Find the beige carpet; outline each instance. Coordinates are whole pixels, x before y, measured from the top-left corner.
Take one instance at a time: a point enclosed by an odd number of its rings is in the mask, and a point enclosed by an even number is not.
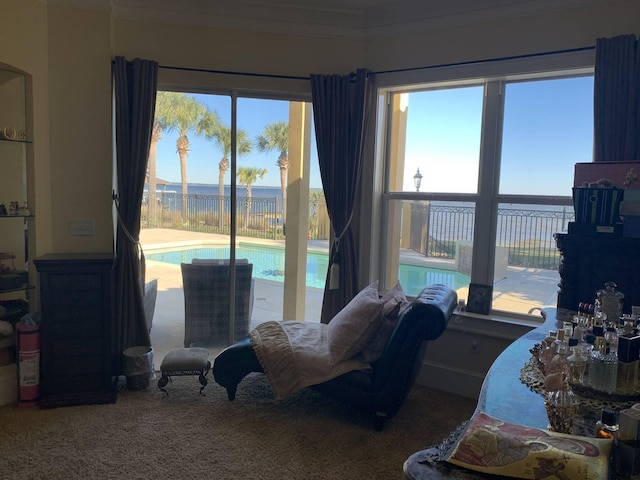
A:
[[[251,374],[240,384],[236,400],[230,403],[224,389],[211,380],[205,390],[206,396],[198,395],[199,385],[196,377],[178,377],[166,387],[171,394],[166,398],[154,385],[147,391],[121,391],[116,404],[69,407],[47,410],[30,410],[7,406],[0,408],[0,479],[24,479],[70,480],[79,479],[343,479],[400,479],[404,460],[416,451],[438,443],[473,413],[475,401],[416,386],[398,414],[387,422],[383,432],[375,432],[368,418],[355,413],[311,390],[300,392],[281,402],[276,402],[263,374]]]

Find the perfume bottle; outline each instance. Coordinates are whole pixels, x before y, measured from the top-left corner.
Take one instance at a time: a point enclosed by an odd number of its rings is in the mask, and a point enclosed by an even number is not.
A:
[[[617,368],[617,353],[611,351],[611,348],[607,344],[604,337],[597,337],[594,349],[590,361],[589,374],[590,386],[597,390],[609,393],[614,392],[616,388]]]
[[[596,438],[614,439],[614,444],[616,443],[618,436],[619,428],[616,411],[609,409],[601,409],[601,418],[596,423],[596,427],[595,434]]]
[[[565,340],[565,331],[561,329],[557,331],[557,338],[555,342],[556,353],[551,361],[550,369],[550,373],[560,373],[567,374],[569,369],[567,359],[569,351],[567,342]]]
[[[548,392],[545,401],[545,407],[549,421],[549,429],[554,432],[572,434],[574,422],[577,416],[579,403],[565,379],[560,389]]]
[[[603,390],[608,393],[615,393],[617,386],[618,354],[617,355],[618,343],[618,336],[614,329],[607,331],[605,334],[606,348],[604,356],[604,369],[603,376],[604,374]]]
[[[588,359],[585,353],[585,347],[577,345],[570,348],[572,353],[567,357],[568,369],[568,382],[571,384],[575,384],[582,385],[584,382],[584,375]]]
[[[547,374],[550,373],[551,360],[555,354],[555,350],[556,331],[550,331],[548,336],[544,340],[541,345],[541,349],[539,355],[539,360],[543,367],[543,373]]]
[[[600,310],[604,313],[611,324],[615,325],[622,315],[622,310],[624,295],[621,291],[616,291],[617,286],[616,283],[610,281],[605,283],[605,288],[597,291],[597,296]]]
[[[625,334],[618,337],[618,349],[617,388],[617,392],[622,394],[629,395],[636,393],[638,386],[638,380],[640,361],[640,336],[632,334]]]

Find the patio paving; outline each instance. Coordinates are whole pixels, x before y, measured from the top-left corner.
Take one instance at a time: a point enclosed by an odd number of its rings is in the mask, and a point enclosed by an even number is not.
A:
[[[184,300],[180,266],[146,260],[146,280],[158,278],[158,295],[151,333],[151,339],[154,350],[154,362],[157,369],[168,350],[183,347],[184,329]],[[557,272],[538,269],[509,267],[507,277],[494,284],[494,309],[526,313],[535,307],[556,306],[558,276]],[[207,243],[228,244],[229,236],[186,231],[155,228],[157,229],[141,229],[140,239],[144,252],[148,253],[156,249]],[[282,319],[283,283],[256,278],[254,288],[254,306],[250,329],[265,321]],[[307,288],[306,297],[305,320],[310,321],[319,321],[322,302],[322,289]],[[414,263],[419,262],[435,267],[442,266],[442,260],[434,261],[414,252],[405,252],[400,256]],[[328,251],[328,241],[309,241],[309,248]],[[272,244],[283,245],[283,241],[250,238],[251,243]],[[214,358],[226,345],[211,345],[211,358]],[[467,299],[467,288],[458,290],[459,299]]]

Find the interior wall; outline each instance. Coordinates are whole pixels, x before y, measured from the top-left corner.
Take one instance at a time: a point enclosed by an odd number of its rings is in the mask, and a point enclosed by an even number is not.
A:
[[[32,137],[34,142],[31,178],[33,185],[29,192],[30,209],[38,219],[38,225],[31,229],[31,242],[35,249],[32,255],[50,251],[52,247],[51,236],[52,227],[51,216],[49,133],[48,72],[47,45],[47,10],[44,4],[36,0],[3,0],[3,12],[0,16],[0,44],[11,47],[0,49],[0,62],[31,75],[31,95],[30,102],[33,106],[33,128]]]
[[[401,34],[391,37],[373,39],[367,42],[365,60],[368,67],[377,72],[481,60],[594,46],[597,38],[640,32],[640,1],[627,0],[586,7],[552,10],[546,13],[526,16],[518,16],[468,25],[454,25],[428,29],[421,33]]]
[[[170,25],[130,20],[117,19],[114,24],[116,54],[132,59],[137,57],[155,60],[162,65],[227,71],[308,77],[312,73],[348,73],[354,70],[364,58],[364,44],[360,41],[344,39],[225,30],[202,26]]]
[[[51,154],[52,226],[53,249],[57,252],[111,252],[113,248],[112,205],[111,72],[110,13],[106,10],[84,10],[73,8],[48,6],[49,95],[52,115],[50,124],[51,134],[50,150]],[[73,235],[70,228],[74,221],[87,221],[93,225],[93,234]]]

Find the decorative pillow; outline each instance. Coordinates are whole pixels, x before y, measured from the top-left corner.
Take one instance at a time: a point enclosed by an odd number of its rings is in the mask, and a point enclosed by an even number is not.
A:
[[[382,320],[382,310],[385,302],[378,296],[378,280],[363,289],[337,314],[331,320],[328,325],[328,342],[331,364],[335,365],[360,353],[375,332]]]
[[[608,460],[613,441],[609,439],[601,439],[563,434],[506,422],[483,413],[479,413],[474,417],[460,440],[446,459],[449,463],[495,476],[501,476],[524,479],[565,478],[574,480],[601,479],[608,478]]]
[[[397,323],[398,319],[405,309],[409,306],[409,302],[399,282],[392,288],[379,293],[381,298],[385,303],[383,309],[383,318],[379,327],[362,351],[361,356],[363,360],[370,363],[380,358],[389,339]]]

